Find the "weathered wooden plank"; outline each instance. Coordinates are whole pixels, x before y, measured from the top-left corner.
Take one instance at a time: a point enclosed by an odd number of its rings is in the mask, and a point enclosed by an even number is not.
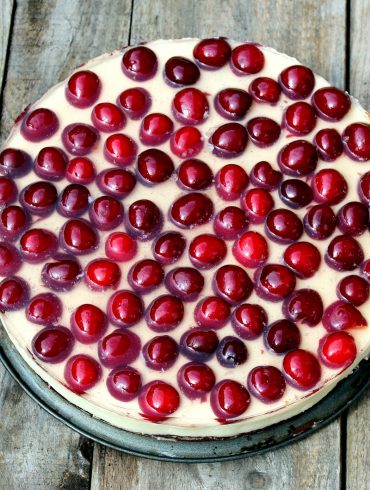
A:
[[[247,39],[261,42],[298,58],[337,85],[343,87],[345,82],[345,0],[338,0],[306,0],[298,3],[272,0],[189,0],[185,2],[174,2],[170,0],[135,0],[131,34],[131,43],[158,38],[201,37],[220,35],[242,40]],[[268,454],[230,463],[197,465],[176,465],[169,463],[152,462],[120,454],[109,449],[95,446],[92,480],[92,488],[104,490],[110,488],[126,490],[132,489],[145,490],[151,488],[171,489],[212,488],[224,489],[245,488],[274,489],[290,488],[335,489],[340,487],[340,421],[335,421],[330,426],[301,442]]]
[[[1,14],[0,19],[0,89],[2,86],[2,82],[4,74],[6,61],[6,57],[8,50],[12,19],[14,4],[14,0],[0,0],[0,10]]]

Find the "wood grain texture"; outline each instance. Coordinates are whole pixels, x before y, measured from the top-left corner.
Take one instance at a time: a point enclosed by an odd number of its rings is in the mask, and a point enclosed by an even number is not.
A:
[[[0,59],[0,89],[2,86],[2,84],[6,61],[7,54],[9,45],[9,39],[11,30],[12,18],[14,6],[14,0],[0,0]]]

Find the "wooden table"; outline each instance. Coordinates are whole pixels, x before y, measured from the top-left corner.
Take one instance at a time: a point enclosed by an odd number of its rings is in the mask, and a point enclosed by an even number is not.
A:
[[[252,0],[94,0],[0,0],[0,40],[1,133],[3,140],[9,131],[16,116],[28,102],[36,99],[50,87],[67,76],[74,67],[94,56],[130,43],[159,38],[203,37],[221,35],[242,40],[256,40],[296,57],[335,84],[350,91],[366,107],[370,108],[370,60],[369,37],[370,2],[366,0]],[[370,489],[370,392],[346,413],[327,427],[301,442],[263,455],[236,462],[217,464],[179,464],[155,462],[122,454],[95,444],[67,428],[39,408],[12,380],[0,365],[0,489],[105,489],[262,489]]]

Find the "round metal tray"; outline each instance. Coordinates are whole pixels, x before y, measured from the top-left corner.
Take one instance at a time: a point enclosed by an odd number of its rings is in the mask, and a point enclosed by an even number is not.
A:
[[[38,376],[32,371],[17,352],[6,335],[0,335],[0,358],[5,367],[28,394],[34,400],[48,412],[68,426],[87,437],[107,446],[127,453],[152,459],[179,462],[213,462],[239,459],[285,445],[303,438],[328,424],[350,405],[370,384],[370,360],[364,360],[352,374],[341,382],[322,400],[310,409],[288,420],[255,432],[223,440],[185,440],[161,439],[133,433],[116,428],[100,420],[94,418],[86,412],[69,403],[51,388]]]

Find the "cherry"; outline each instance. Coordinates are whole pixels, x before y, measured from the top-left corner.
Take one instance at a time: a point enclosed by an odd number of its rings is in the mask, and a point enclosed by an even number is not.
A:
[[[212,135],[210,139],[210,142],[213,147],[213,151],[219,158],[230,158],[235,157],[244,152],[248,142],[248,134],[245,128],[240,123],[230,122],[232,123],[227,123],[217,128]]]
[[[330,205],[337,204],[343,200],[347,194],[348,190],[348,185],[341,173],[334,169],[323,169],[316,173],[312,181],[312,187],[315,200],[320,203],[326,203]]]
[[[175,56],[168,59],[165,65],[164,70],[164,75],[165,79],[170,85],[175,87],[192,85],[196,83],[200,76],[200,71],[198,67],[191,61],[189,59],[177,56]]]
[[[339,133],[334,129],[330,128],[320,130],[315,136],[313,140],[319,155],[322,160],[330,162],[335,160],[341,155],[343,151],[343,147],[341,137]]]
[[[280,97],[281,91],[279,84],[274,80],[268,77],[258,77],[253,80],[249,86],[249,92],[254,99],[258,102],[273,104],[277,103]]]
[[[71,333],[67,328],[60,326],[53,326],[51,327],[47,327],[36,334],[32,341],[32,349],[35,356],[44,362],[53,363],[59,363],[65,360],[69,355],[72,350],[74,343],[74,339]]]
[[[0,276],[4,276],[7,277],[12,275],[16,273],[20,268],[22,264],[20,255],[18,251],[14,246],[9,243],[4,242],[0,242]]]
[[[185,88],[176,93],[172,105],[172,109],[175,117],[180,123],[193,125],[202,123],[207,119],[209,111],[209,107],[207,99],[204,93],[195,88]]]
[[[299,330],[295,323],[286,319],[282,319],[274,322],[269,327],[265,333],[264,338],[265,343],[267,348],[272,351],[278,354],[282,354],[298,348],[300,344],[301,340],[301,335]]]
[[[90,253],[98,247],[99,241],[98,235],[95,229],[91,226],[89,222],[81,219],[69,219],[63,226],[60,231],[60,241],[62,248],[71,253],[77,255],[87,254]]]
[[[158,297],[149,305],[146,315],[146,320],[149,327],[156,332],[164,332],[175,329],[181,322],[184,316],[184,307],[181,300],[171,295],[166,294]]]
[[[317,384],[321,376],[321,370],[320,365],[316,357],[311,353],[302,349],[297,349],[286,354],[283,361],[283,369],[287,382],[296,388],[303,390],[309,390]]]
[[[272,403],[282,398],[286,388],[286,382],[280,370],[273,366],[257,366],[249,372],[247,382],[248,388],[252,395],[253,395],[264,403]]]
[[[227,206],[218,213],[215,218],[213,224],[215,233],[221,238],[227,240],[233,240],[237,238],[247,229],[248,225],[247,219],[244,211],[238,207],[234,206]]]
[[[269,191],[265,189],[259,188],[252,188],[242,195],[241,200],[241,205],[244,210],[249,221],[253,223],[261,223],[265,221],[266,217],[271,210],[274,206],[274,201]]]
[[[222,167],[217,173],[215,178],[215,182],[216,190],[220,197],[227,201],[234,200],[238,198],[248,185],[249,181],[248,176],[244,169],[238,165],[234,164],[227,164]]]
[[[159,262],[164,265],[171,264],[179,260],[183,253],[186,245],[186,241],[182,234],[175,232],[165,232],[157,238],[153,244],[152,250],[154,258]]]
[[[42,262],[55,253],[58,247],[58,240],[54,233],[44,229],[39,228],[35,228],[25,232],[20,239],[20,250],[22,258],[26,261],[36,263]]]
[[[239,339],[232,336],[228,336],[223,338],[219,344],[217,350],[216,355],[219,362],[223,367],[232,368],[245,363],[248,357],[248,353],[244,343]]]
[[[106,139],[104,147],[104,155],[107,160],[112,163],[120,167],[130,166],[134,161],[136,157],[137,153],[137,146],[133,139],[126,135],[119,133],[110,136]]]
[[[123,262],[131,260],[135,256],[137,252],[137,242],[131,237],[127,234],[123,232],[116,232],[109,235],[106,241],[105,246],[105,252],[108,258],[116,261]]]
[[[107,308],[108,316],[113,324],[122,327],[128,327],[137,323],[142,317],[144,306],[140,297],[131,291],[127,290],[120,290],[112,295],[109,300]]]
[[[78,156],[83,156],[91,152],[94,148],[99,138],[99,132],[92,126],[87,124],[79,123],[67,125],[62,133],[62,141],[66,149],[71,153]]]
[[[54,185],[48,182],[41,181],[30,184],[24,188],[20,196],[20,203],[32,214],[40,216],[47,216],[53,211],[57,198],[57,191]]]
[[[217,329],[221,328],[226,325],[227,322],[231,313],[230,306],[225,300],[216,296],[208,296],[200,301],[197,305],[194,311],[194,318],[199,325],[204,327]]]
[[[364,253],[360,244],[352,237],[343,235],[339,235],[332,240],[329,245],[325,257],[327,264],[333,269],[341,271],[351,271],[358,267],[364,259]]]
[[[248,231],[235,241],[233,248],[233,253],[235,257],[240,263],[246,267],[251,268],[259,267],[268,259],[269,253],[267,242],[265,238],[260,233],[253,231]]]
[[[18,191],[15,182],[9,178],[0,176],[0,206],[3,206],[11,203],[15,201],[17,197]],[[0,171],[1,173],[1,168]]]
[[[126,367],[119,367],[110,372],[107,379],[107,388],[110,394],[115,398],[121,401],[127,402],[133,400],[138,394],[141,388],[142,382],[140,373],[132,367],[128,366]]]
[[[316,326],[321,321],[324,309],[322,300],[319,294],[315,291],[311,289],[301,289],[296,291],[288,298],[283,302],[283,314],[290,320],[299,323],[305,324],[311,327]]]
[[[158,336],[153,338],[144,345],[143,350],[143,356],[146,364],[150,369],[162,371],[168,370],[175,362],[178,356],[178,345],[174,339],[166,334],[162,336]]]
[[[363,328],[367,326],[367,321],[355,306],[347,302],[339,300],[329,305],[325,310],[322,320],[323,325],[328,332],[335,331]]]
[[[278,187],[282,179],[282,174],[280,171],[274,170],[269,162],[265,161],[260,161],[253,166],[250,175],[250,179],[253,185],[269,190],[273,190]]]
[[[94,200],[89,210],[89,215],[91,223],[98,229],[106,231],[111,230],[117,227],[123,220],[123,215],[124,213],[123,206],[120,201],[110,196],[101,196]]]
[[[129,171],[125,169],[117,168],[111,168],[101,171],[97,178],[97,185],[102,192],[117,198],[120,199],[124,198],[132,192],[136,184],[136,179],[134,175]]]
[[[218,269],[214,277],[214,282],[213,284],[216,295],[217,294],[231,304],[235,305],[247,299],[251,294],[253,290],[253,284],[246,271],[242,268],[236,265],[224,265]]]
[[[366,161],[370,160],[370,125],[363,123],[353,123],[346,127],[342,135],[342,139],[344,148],[348,155],[355,160],[360,161]]]
[[[366,280],[358,276],[354,275],[350,275],[343,278],[339,283],[337,287],[337,294],[339,298],[347,301],[351,303],[356,306],[360,306],[368,300],[369,296],[370,288]]]
[[[108,324],[107,318],[104,312],[96,306],[91,304],[82,304],[75,310],[73,312],[71,316],[71,329],[76,339],[83,344],[92,344],[96,342],[105,334]]]
[[[170,145],[171,150],[174,154],[180,158],[187,158],[194,157],[202,150],[203,146],[203,136],[197,128],[190,126],[184,126],[175,131],[171,136]]]
[[[256,45],[251,43],[245,43],[234,48],[232,52],[231,59],[231,68],[234,73],[240,76],[245,75],[255,74],[263,69],[265,62],[264,55],[260,48]]]
[[[114,262],[110,260],[106,259],[95,259],[87,264],[85,268],[84,280],[89,287],[94,290],[105,290],[109,288],[115,289],[118,285],[120,281],[121,277],[121,271],[119,266]]]
[[[198,190],[204,190],[212,184],[213,179],[213,175],[212,171],[208,165],[202,161],[197,159],[188,159],[181,163],[177,171],[178,181],[183,187],[187,189]]]
[[[284,261],[297,275],[299,277],[304,279],[312,277],[319,269],[321,261],[321,256],[317,247],[309,242],[303,241],[301,242],[293,243],[284,251]]]
[[[23,150],[11,148],[5,148],[0,154],[0,174],[10,177],[20,177],[28,173],[31,168],[31,157],[25,152]]]
[[[21,308],[28,302],[29,296],[29,286],[23,279],[16,276],[8,276],[0,282],[0,311],[3,312],[17,310]]]
[[[25,210],[22,207],[14,205],[5,207],[0,213],[0,236],[5,239],[9,240],[13,240],[17,238],[25,230],[28,225],[30,221],[29,217]]]
[[[311,105],[305,102],[297,102],[287,107],[283,117],[283,124],[292,134],[299,135],[305,135],[309,133],[313,130],[316,125],[316,115],[314,110]]]
[[[194,192],[183,195],[171,205],[170,214],[171,218],[176,225],[182,228],[192,228],[208,222],[212,217],[214,210],[213,204],[210,198],[205,194]]]
[[[89,205],[90,192],[86,187],[80,184],[70,184],[64,188],[59,198],[59,203],[58,201],[57,208],[58,212],[64,216],[69,217],[77,217],[82,215],[87,209]]]
[[[370,171],[361,176],[359,183],[359,187],[358,190],[361,201],[365,204],[369,206],[370,206]]]
[[[55,258],[54,262],[49,262],[44,265],[41,274],[41,278],[44,285],[55,291],[69,291],[79,282],[82,276],[82,270],[80,265],[75,258],[65,255],[60,255]]]
[[[305,207],[310,204],[313,198],[313,193],[311,187],[307,183],[302,180],[296,179],[288,179],[283,181],[280,187],[279,191],[279,195],[283,202],[290,207],[295,209]]]
[[[306,233],[312,238],[316,239],[321,240],[328,238],[334,231],[336,226],[337,220],[335,215],[332,209],[326,204],[322,204],[313,206],[306,214],[303,221]]]
[[[225,258],[227,251],[227,246],[223,240],[215,235],[211,234],[202,234],[195,237],[189,245],[189,258],[193,265],[201,269],[208,269],[221,262]]]
[[[319,116],[323,119],[331,121],[340,121],[347,114],[351,106],[351,101],[349,95],[343,91],[335,87],[325,87],[315,91],[312,97],[312,103]]]
[[[315,83],[315,78],[313,72],[308,68],[304,66],[300,65],[293,65],[283,70],[280,74],[279,79],[279,83],[283,92],[291,99],[304,99],[308,97],[313,90]]]
[[[266,312],[260,305],[244,303],[236,308],[233,313],[231,323],[233,328],[238,336],[246,340],[253,340],[257,338],[261,335],[264,328],[266,327],[268,320]]]
[[[212,38],[210,39],[203,39],[195,46],[193,51],[193,55],[196,61],[200,64],[202,68],[209,69],[211,70],[220,68],[226,64],[229,60],[231,56],[231,47],[225,39],[221,38]]]
[[[124,90],[119,96],[117,100],[118,105],[120,106],[127,116],[134,120],[140,119],[142,117],[147,113],[150,107],[151,103],[151,99],[149,93],[144,89],[140,87],[135,87]]]
[[[273,302],[280,301],[292,293],[296,284],[296,279],[294,273],[285,266],[278,264],[267,264],[256,271],[255,277],[256,289],[256,293],[262,298]]]
[[[138,336],[134,333],[125,329],[116,329],[111,333],[102,338],[99,342],[98,349],[99,358],[103,365],[110,368],[122,367],[135,361],[140,353],[141,344]]]
[[[48,179],[46,180],[56,181],[60,180],[64,177],[68,161],[66,154],[60,149],[56,147],[45,147],[40,150],[35,160],[34,167],[35,173],[41,178]]]
[[[101,83],[99,77],[94,72],[86,70],[75,72],[68,80],[65,93],[68,102],[72,105],[79,108],[85,108],[93,105],[99,97],[101,90]]]
[[[27,114],[22,121],[21,130],[20,130],[23,137],[27,140],[33,142],[39,142],[49,138],[56,133],[59,127],[59,122],[57,116],[52,110],[44,108],[39,108]]]
[[[181,390],[187,398],[192,399],[202,398],[200,399],[205,401],[206,394],[210,392],[214,385],[216,380],[213,370],[208,366],[206,364],[193,362],[189,362],[181,367],[177,375],[177,381]]]
[[[139,404],[140,408],[144,414],[158,421],[163,420],[163,417],[170,415],[176,411],[180,404],[180,396],[176,389],[171,385],[163,381],[157,380],[149,383],[142,388],[139,395]]]
[[[156,55],[150,48],[143,46],[137,46],[126,51],[123,56],[121,66],[123,71],[127,77],[133,80],[144,81],[153,77],[156,73],[158,64]]]
[[[250,404],[250,394],[244,386],[233,380],[225,379],[215,385],[211,393],[211,407],[216,416],[221,419],[227,419],[237,417],[243,414],[248,408]]]
[[[311,174],[316,168],[318,160],[318,155],[315,146],[305,140],[296,140],[283,147],[278,156],[278,163],[283,173],[295,177],[299,177]]]
[[[343,207],[341,207],[338,213],[338,227],[341,232],[346,235],[358,236],[364,233],[368,227],[369,221],[369,213],[368,209],[365,204],[355,201],[346,203]]]
[[[31,298],[26,308],[26,315],[27,319],[33,323],[41,325],[51,325],[58,322],[62,314],[62,309],[63,309],[61,300],[53,293],[42,293]]]
[[[239,120],[244,118],[252,103],[252,99],[250,95],[245,91],[241,89],[233,88],[228,88],[220,91],[215,97],[215,107],[218,113],[223,117],[230,120]]]
[[[130,205],[126,218],[126,225],[128,232],[134,236],[137,240],[144,241],[151,239],[160,231],[163,222],[161,212],[157,205],[151,201],[146,199],[143,199],[136,201]]]
[[[189,267],[179,267],[168,272],[165,279],[165,284],[170,293],[184,301],[190,302],[196,300],[203,289],[204,285],[204,279],[201,273],[196,269]]]
[[[66,171],[66,177],[70,182],[82,184],[86,185],[94,181],[96,172],[94,165],[91,160],[86,157],[75,157],[67,164]]]
[[[297,215],[293,212],[287,209],[277,209],[270,212],[266,220],[266,230],[268,235],[275,241],[279,243],[289,243],[298,241],[303,233],[303,224]]]
[[[132,266],[128,274],[128,281],[130,285],[134,290],[143,294],[150,292],[158,287],[162,282],[164,278],[164,272],[163,268],[160,263],[154,260],[150,259],[143,259]]]
[[[182,354],[191,360],[198,361],[205,361],[211,358],[217,348],[219,342],[217,334],[213,330],[209,330],[199,327],[192,328],[183,334],[180,340],[180,343]]]
[[[278,123],[271,119],[266,117],[257,117],[249,120],[246,127],[249,137],[253,143],[257,146],[262,147],[270,146],[274,144],[280,137],[281,129]]]
[[[360,274],[366,279],[369,284],[370,282],[370,259],[368,259],[361,264],[360,269]]]
[[[173,132],[174,126],[173,122],[167,115],[160,113],[152,113],[145,116],[142,122],[140,129],[140,140],[143,144],[151,146],[156,146],[161,144],[167,141],[170,137]]]
[[[164,152],[160,150],[152,148],[145,151],[139,154],[137,162],[137,169],[143,182],[150,185],[162,183],[170,178],[174,170],[174,165],[172,159]]]
[[[119,131],[124,127],[126,122],[126,118],[124,114],[120,108],[116,105],[108,102],[97,104],[93,109],[91,115],[91,119],[94,126],[99,130],[103,132],[115,132]]]
[[[343,331],[339,331],[328,334],[320,340],[318,353],[322,362],[327,366],[334,369],[342,368],[346,368],[352,364],[356,358],[357,352],[356,344],[354,338],[349,334]]]
[[[83,355],[79,354],[74,356],[69,359],[65,367],[64,376],[68,384],[77,394],[81,394],[90,389],[98,383],[102,375],[102,370],[99,363],[93,358],[87,355]]]

